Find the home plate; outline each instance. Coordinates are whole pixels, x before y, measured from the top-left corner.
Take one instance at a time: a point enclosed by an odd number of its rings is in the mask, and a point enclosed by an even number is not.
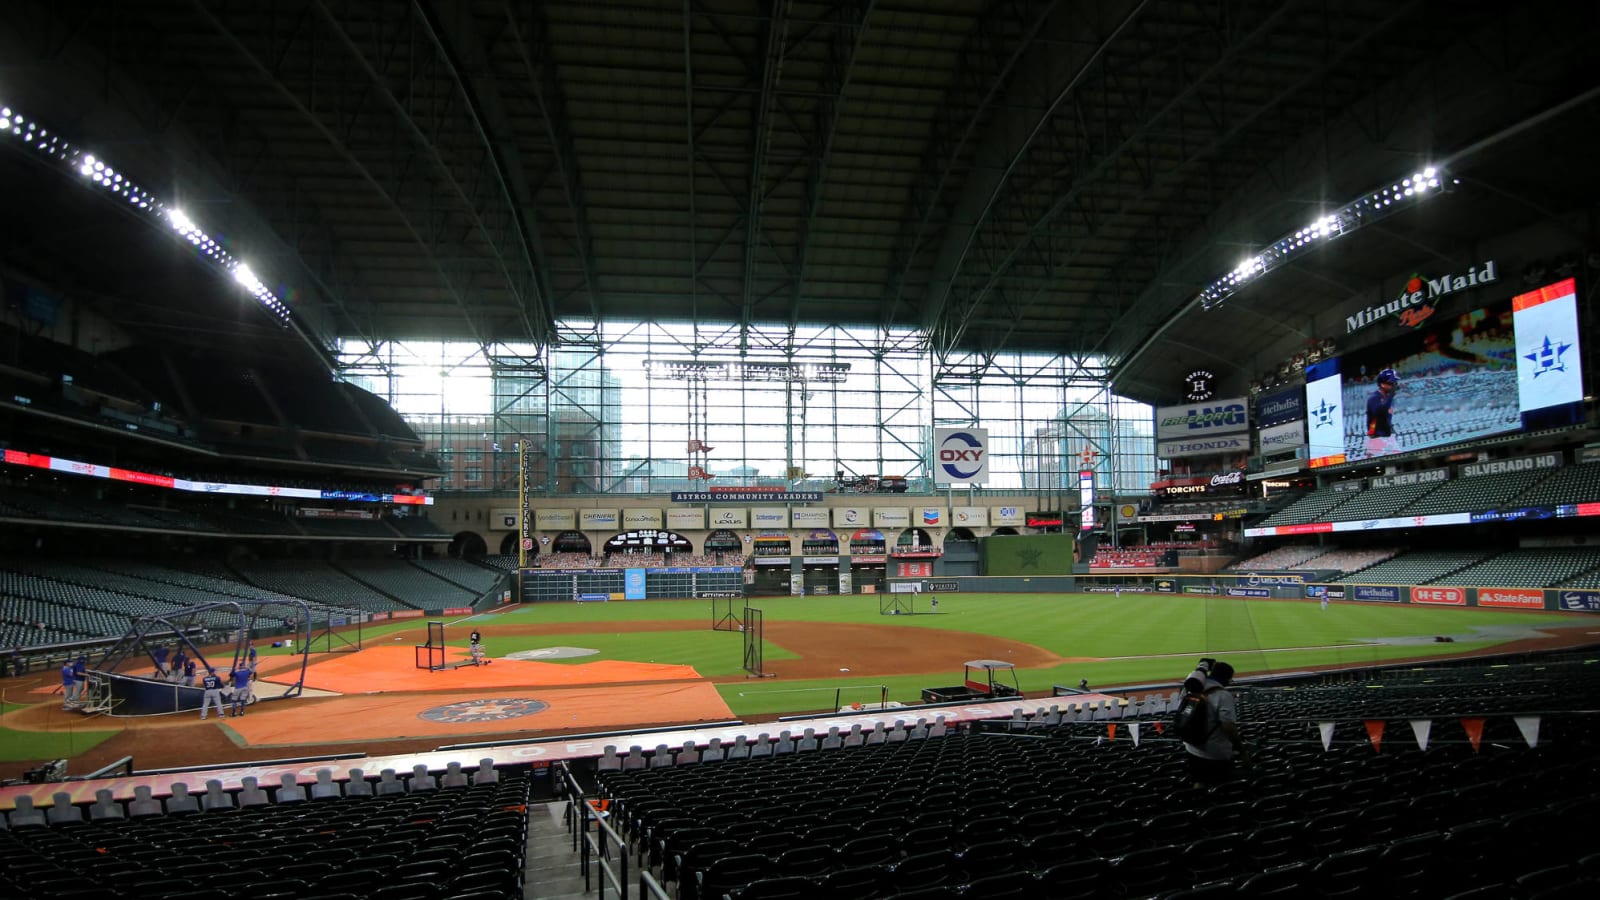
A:
[[[558,646],[532,649],[512,652],[504,655],[504,659],[532,661],[581,657],[599,654],[597,649]]]

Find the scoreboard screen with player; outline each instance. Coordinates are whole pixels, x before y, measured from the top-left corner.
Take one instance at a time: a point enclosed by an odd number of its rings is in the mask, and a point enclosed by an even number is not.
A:
[[[1306,391],[1309,453],[1313,468],[1357,461],[1515,431],[1557,427],[1581,421],[1583,393],[1575,283],[1569,279],[1525,293],[1505,302],[1451,316],[1436,315],[1433,320],[1388,341],[1308,366]]]

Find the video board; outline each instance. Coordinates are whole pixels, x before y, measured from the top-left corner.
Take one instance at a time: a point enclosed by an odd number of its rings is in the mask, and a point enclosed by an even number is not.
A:
[[[1532,430],[1569,425],[1581,420],[1583,391],[1575,281],[1570,278],[1492,305],[1437,320],[1393,339],[1306,367],[1306,409],[1309,453],[1312,468],[1358,461],[1524,429]]]

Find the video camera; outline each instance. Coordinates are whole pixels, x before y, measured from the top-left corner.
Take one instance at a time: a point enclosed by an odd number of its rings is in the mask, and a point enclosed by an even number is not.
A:
[[[1213,658],[1200,658],[1195,670],[1209,675],[1213,666],[1217,661]]]

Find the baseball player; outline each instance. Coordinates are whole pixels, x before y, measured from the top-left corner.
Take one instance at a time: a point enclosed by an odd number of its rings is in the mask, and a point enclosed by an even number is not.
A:
[[[1399,449],[1393,437],[1392,413],[1394,400],[1399,388],[1398,376],[1393,368],[1385,368],[1377,374],[1376,387],[1367,399],[1366,455],[1370,457],[1394,452]]]
[[[205,674],[200,681],[203,689],[202,721],[207,718],[210,707],[214,704],[217,709],[219,718],[226,715],[226,710],[222,698],[223,679],[216,672],[214,668],[208,665]]]

